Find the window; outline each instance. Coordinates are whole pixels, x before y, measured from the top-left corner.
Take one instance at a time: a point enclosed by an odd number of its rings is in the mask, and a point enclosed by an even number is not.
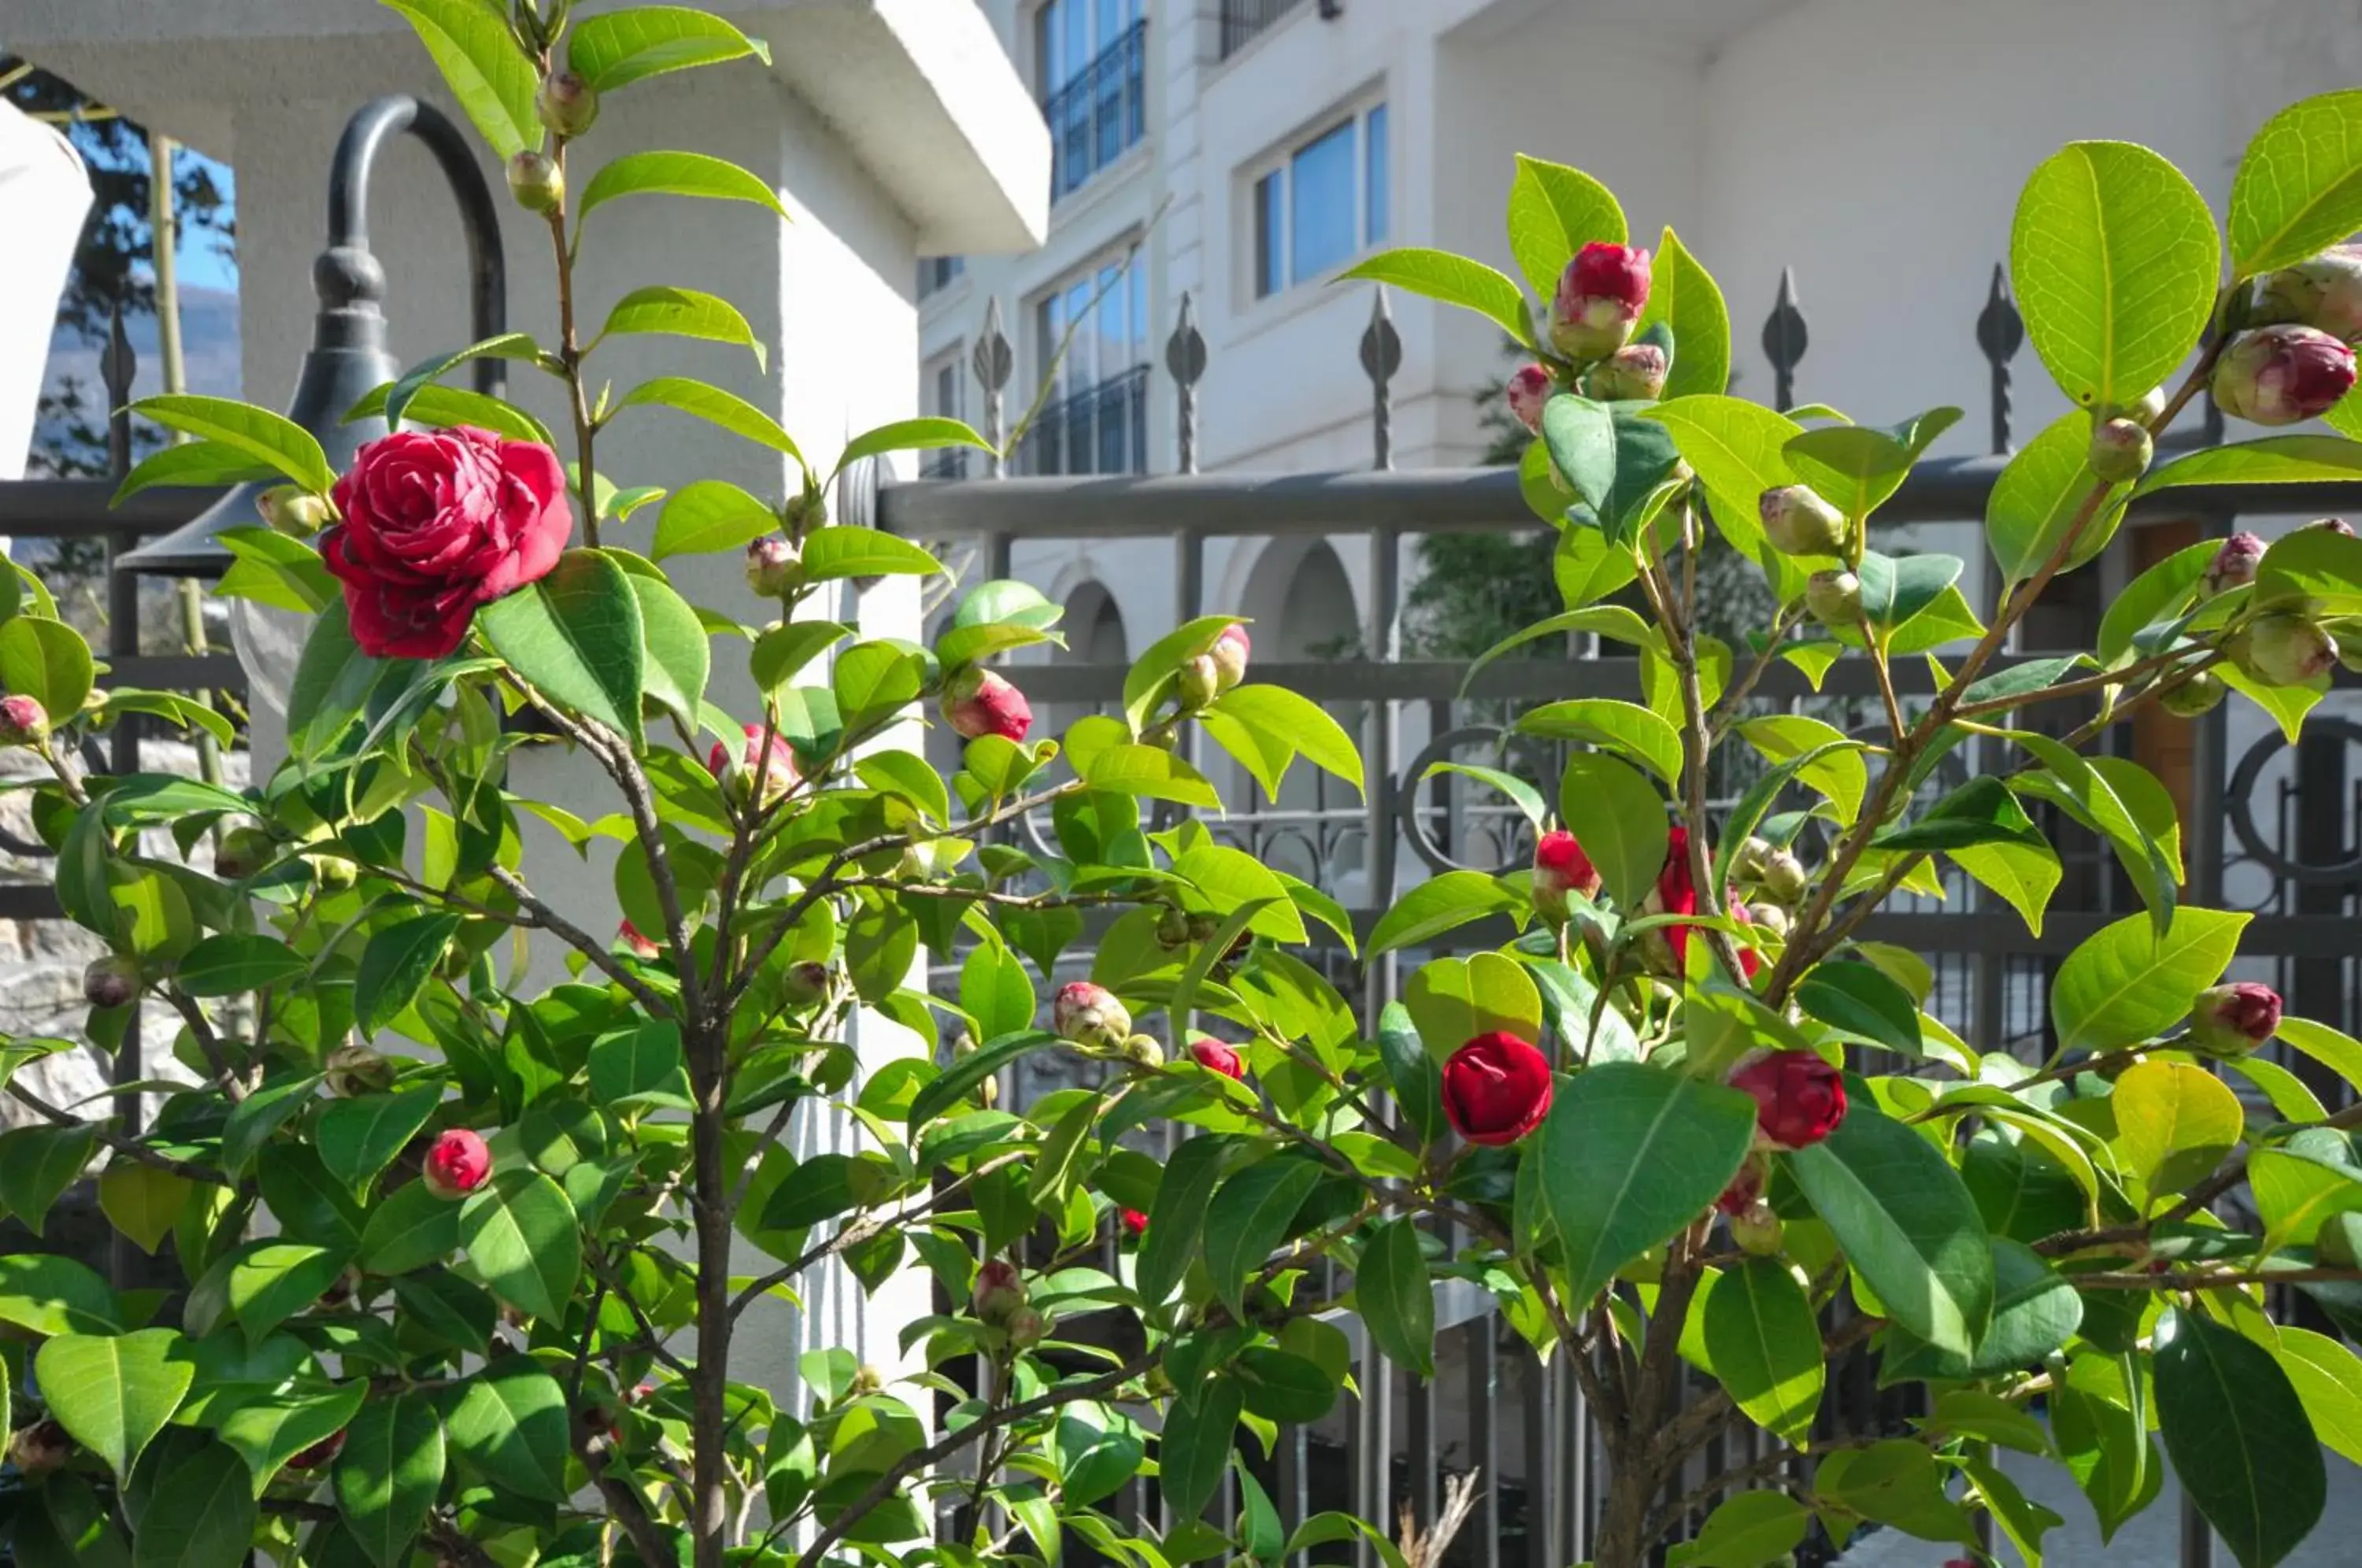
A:
[[[1390,171],[1387,109],[1383,102],[1337,120],[1287,151],[1255,179],[1251,188],[1252,267],[1254,298],[1264,298],[1293,285],[1323,280],[1362,250],[1385,242],[1390,225]]]
[[[965,257],[955,256],[923,258],[918,263],[917,297],[922,301],[946,288],[965,272]]]
[[[1145,266],[1116,257],[1077,272],[1038,300],[1033,310],[1034,364],[1046,369],[1056,359],[1049,397],[1019,457],[1023,471],[1037,473],[1133,473],[1146,471],[1146,397],[1150,369],[1150,328]]]
[[[1145,127],[1145,66],[1143,0],[1045,0],[1033,13],[1035,80],[1053,139],[1053,198],[1070,193],[1142,139]]]
[[[966,420],[965,395],[967,379],[965,346],[947,350],[928,362],[922,370],[921,393],[922,414]],[[921,456],[920,471],[923,478],[966,478],[967,459],[971,448],[955,446],[929,450]]]

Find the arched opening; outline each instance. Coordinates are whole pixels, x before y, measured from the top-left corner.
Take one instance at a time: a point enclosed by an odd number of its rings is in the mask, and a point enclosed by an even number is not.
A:
[[[1068,593],[1059,628],[1066,640],[1066,647],[1051,649],[1050,663],[1096,667],[1120,671],[1129,667],[1130,657],[1126,630],[1120,606],[1106,587],[1096,580],[1085,580]],[[1097,702],[1059,702],[1044,717],[1050,727],[1043,733],[1061,735],[1078,719],[1095,712],[1113,712],[1119,704],[1113,700]]]
[[[1341,661],[1361,657],[1363,637],[1353,586],[1337,552],[1326,539],[1273,540],[1256,559],[1241,602],[1251,620],[1255,665]],[[1361,803],[1352,790],[1300,761],[1290,769],[1275,803],[1238,767],[1230,764],[1221,788],[1235,818],[1255,818],[1242,824],[1244,846],[1270,866],[1335,892],[1342,871],[1360,863],[1363,828]],[[1357,739],[1363,722],[1363,704],[1331,702],[1323,705]]]

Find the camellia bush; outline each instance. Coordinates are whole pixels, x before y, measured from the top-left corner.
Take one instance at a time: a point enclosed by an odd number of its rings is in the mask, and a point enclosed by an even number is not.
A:
[[[1633,1568],[1708,1511],[1681,1562],[1751,1568],[1871,1522],[1975,1549],[1983,1513],[2032,1560],[2058,1518],[2027,1499],[1995,1456],[2062,1465],[2112,1532],[2176,1475],[2248,1568],[2279,1562],[2322,1512],[2324,1442],[2357,1457],[2362,1368],[2343,1343],[2268,1318],[2262,1289],[2282,1281],[2362,1328],[2362,1172],[2340,1114],[2253,1050],[2275,1036],[2361,1082],[2362,1045],[2225,976],[2245,917],[2184,906],[2180,832],[2160,781],[2088,743],[2152,704],[2191,714],[2235,691],[2293,730],[2362,618],[2362,545],[2337,525],[2183,551],[2119,594],[2091,655],[1995,663],[2029,603],[2102,549],[2132,500],[2183,484],[2362,472],[2362,446],[2333,436],[2266,436],[2150,466],[2156,434],[2202,389],[2245,421],[2348,420],[2362,259],[2329,247],[2362,221],[2362,94],[2301,104],[2265,127],[2234,187],[2229,249],[2187,181],[2141,148],[2078,143],[2035,171],[2012,248],[2031,338],[2077,406],[2009,464],[1987,519],[2005,591],[1981,617],[1952,558],[1869,550],[1869,523],[1955,411],[1879,428],[1727,398],[1728,327],[1712,280],[1673,237],[1636,250],[1613,197],[1574,170],[1526,161],[1512,191],[1512,246],[1545,305],[1475,262],[1398,250],[1356,271],[1481,308],[1535,351],[1509,388],[1569,607],[1529,635],[1587,630],[1639,647],[1641,699],[1548,702],[1517,728],[1572,746],[1557,790],[1477,769],[1536,819],[1531,869],[1438,877],[1384,912],[1361,955],[1424,949],[1488,916],[1512,941],[1417,966],[1372,1028],[1297,949],[1353,924],[1323,893],[1150,808],[1220,806],[1178,739],[1201,731],[1268,793],[1298,761],[1362,784],[1352,744],[1313,702],[1252,679],[1249,631],[1226,614],[1182,625],[1130,670],[1121,709],[1044,739],[996,655],[1056,638],[1054,608],[1017,582],[971,585],[931,648],[825,620],[858,580],[941,571],[921,546],[837,523],[789,435],[736,396],[678,376],[595,393],[599,346],[626,333],[746,337],[727,304],[684,289],[635,291],[593,333],[573,311],[584,215],[626,194],[778,203],[753,175],[689,151],[617,151],[583,176],[602,95],[761,47],[701,13],[396,0],[553,239],[560,340],[511,335],[431,359],[355,410],[392,428],[335,474],[313,437],[261,409],[181,396],[140,407],[194,440],[149,458],[125,485],[274,480],[223,590],[315,616],[288,706],[286,758],[250,789],[85,770],[83,740],[132,714],[219,723],[168,694],[92,690],[90,654],[29,580],[0,618],[0,734],[49,765],[31,796],[68,915],[110,945],[86,979],[101,1050],[142,1005],[177,1020],[175,1078],[80,1108],[7,1084],[39,1123],[0,1138],[0,1199],[30,1226],[85,1172],[121,1235],[177,1260],[185,1291],[123,1290],[61,1254],[0,1257],[9,1457],[0,1507],[17,1563],[234,1568],[250,1550],[315,1568],[1054,1560],[1065,1534],[1132,1568],[1285,1557],[1363,1541],[1391,1568],[1432,1564],[1440,1540],[1331,1513],[1287,1526],[1244,1460],[1350,1391],[1349,1310],[1388,1363],[1432,1376],[1438,1282],[1466,1280],[1583,1386],[1608,1457],[1598,1568]],[[2105,839],[2146,902],[2060,966],[2051,1061],[1980,1055],[1926,1013],[1927,966],[1855,933],[1883,901],[1954,867],[2038,923],[2061,872],[2035,808]],[[747,1318],[839,1271],[859,1289],[922,1276],[939,1309],[902,1325],[903,1364],[816,1349],[789,1372],[747,1353]],[[797,480],[776,501],[709,479],[662,494],[597,468],[598,436],[656,407],[707,419],[781,456]],[[1747,701],[1774,659],[1816,675],[1849,657],[1878,672],[1885,721],[1854,735]],[[1907,1428],[1812,1440],[1831,1361],[1860,1350],[1926,1397]],[[1708,529],[1762,569],[1782,609],[1747,648],[1694,631]],[[569,437],[440,378],[487,353],[553,378]],[[613,788],[595,819],[531,798],[516,775],[555,747]],[[613,861],[613,900],[591,912],[549,898],[542,850]],[[663,563],[743,550],[750,595],[692,605]],[[1003,1069],[1052,1052],[1088,1061],[1087,1086],[1002,1105]],[[1678,1489],[1686,1463],[1741,1421],[1770,1433],[1773,1454]],[[949,778],[887,740],[926,705],[966,743]],[[855,438],[844,459],[977,438],[953,421],[911,420]],[[1768,768],[1742,800],[1709,809],[1709,759],[1736,744]],[[931,1044],[862,1071],[851,1040],[884,1018]],[[721,656],[745,659],[754,710],[724,712],[707,694]],[[844,1147],[799,1159],[782,1137],[798,1117],[852,1129]],[[1938,794],[1936,770],[1971,736],[1998,764]],[[957,957],[956,996],[928,996],[921,951]],[[1905,704],[1889,671],[1934,661],[1934,696]],[[28,1039],[0,1047],[1,1071],[79,1044]],[[1003,832],[1030,814],[1054,852]]]

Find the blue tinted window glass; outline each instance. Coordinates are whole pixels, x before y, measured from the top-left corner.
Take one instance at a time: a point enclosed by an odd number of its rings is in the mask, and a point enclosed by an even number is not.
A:
[[[1366,151],[1366,193],[1364,204],[1364,244],[1374,246],[1385,240],[1388,236],[1390,180],[1387,108],[1382,104],[1371,109],[1365,118]]]
[[[1289,174],[1290,282],[1303,282],[1320,278],[1350,259],[1356,250],[1354,124],[1350,120],[1298,149],[1291,160]]]
[[[1283,174],[1276,170],[1257,182],[1254,192],[1255,266],[1255,293],[1258,298],[1269,296],[1281,289],[1284,276],[1282,252],[1285,219],[1282,204]]]

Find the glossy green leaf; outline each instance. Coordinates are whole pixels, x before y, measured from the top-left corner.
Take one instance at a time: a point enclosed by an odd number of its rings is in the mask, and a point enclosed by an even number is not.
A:
[[[2362,1360],[2343,1342],[2294,1325],[2279,1325],[2277,1342],[2268,1348],[2297,1395],[2313,1432],[2322,1442],[2350,1462],[2362,1464]]]
[[[421,914],[373,933],[362,953],[353,989],[355,1018],[363,1033],[374,1034],[409,1008],[425,987],[464,917],[457,913]]]
[[[2301,1398],[2279,1364],[2265,1348],[2191,1310],[2172,1306],[2159,1320],[2155,1335],[2154,1375],[2158,1417],[2168,1453],[2186,1494],[2245,1568],[2272,1568],[2303,1540],[2322,1515],[2326,1493],[2325,1465]]]
[[[162,487],[211,487],[235,485],[256,480],[276,480],[281,477],[276,467],[259,461],[250,451],[220,440],[193,440],[159,448],[138,460],[108,500],[110,508],[118,507],[127,499],[149,489]]]
[[[962,420],[937,415],[927,415],[899,420],[866,431],[849,441],[837,458],[836,467],[839,470],[858,460],[899,450],[925,450],[957,446],[994,451],[992,445]]]
[[[113,1291],[96,1273],[74,1259],[56,1253],[26,1252],[0,1256],[0,1322],[13,1324],[37,1336],[107,1335],[119,1331],[121,1314]]]
[[[1819,1329],[1810,1302],[1783,1260],[1757,1257],[1717,1276],[1704,1304],[1703,1334],[1714,1374],[1749,1419],[1788,1441],[1800,1441],[1809,1430],[1823,1395],[1824,1371]]]
[[[686,485],[667,503],[651,553],[659,559],[668,554],[734,547],[779,527],[779,517],[736,486],[714,480],[696,480]],[[796,443],[771,415],[742,397],[690,377],[666,376],[645,381],[620,399],[618,406],[667,407],[697,418],[803,463]],[[747,526],[751,511],[762,511],[764,524],[727,544],[706,543],[701,536],[735,531]],[[671,520],[676,508],[684,513],[678,524]],[[694,491],[697,498],[685,507],[680,503]]]
[[[2073,537],[2060,562],[2060,570],[2070,570],[2095,558],[2114,536],[2125,510],[2125,494],[2120,491],[2094,505],[2092,499],[2100,483],[2087,462],[2093,426],[2091,412],[2073,408],[2055,421],[2010,458],[1988,495],[1985,509],[1986,538],[2005,582],[2021,582],[2036,575]]]
[[[948,1068],[920,1088],[903,1116],[907,1125],[914,1131],[960,1102],[982,1082],[1032,1052],[1060,1043],[1058,1037],[1044,1031],[1032,1030],[988,1041],[975,1052],[955,1058]]]
[[[35,697],[54,723],[64,723],[79,714],[94,683],[94,667],[90,647],[79,632],[59,620],[19,613],[0,624],[0,685],[9,693]]]
[[[372,1183],[433,1117],[442,1094],[441,1085],[432,1084],[388,1094],[372,1094],[334,1100],[324,1109],[316,1125],[315,1145],[329,1173],[357,1189]]]
[[[1179,1283],[1198,1245],[1228,1142],[1220,1137],[1195,1137],[1183,1142],[1165,1163],[1134,1267],[1135,1286],[1144,1302],[1161,1306]]]
[[[239,1568],[247,1562],[258,1518],[258,1485],[242,1455],[222,1442],[207,1442],[191,1453],[180,1454],[159,1475],[140,1514],[133,1543],[132,1568]]]
[[[1206,1218],[1203,1241],[1204,1259],[1217,1294],[1235,1315],[1243,1315],[1244,1285],[1282,1241],[1297,1213],[1323,1174],[1323,1166],[1309,1159],[1284,1155],[1263,1160],[1228,1178],[1216,1193]]]
[[[767,65],[771,58],[767,46],[712,14],[686,7],[654,6],[632,7],[580,18],[568,35],[568,63],[594,89],[604,94],[657,74],[754,56]]]
[[[1176,1525],[1195,1519],[1211,1501],[1229,1463],[1244,1403],[1242,1388],[1229,1377],[1217,1377],[1204,1387],[1194,1402],[1175,1400],[1168,1412],[1158,1445],[1161,1492]]]
[[[447,1438],[451,1448],[498,1487],[546,1502],[563,1503],[572,1495],[567,1484],[568,1421],[565,1393],[556,1377],[529,1357],[513,1354],[502,1356],[468,1378],[447,1417]]]
[[[2125,1168],[2157,1197],[2178,1191],[2209,1176],[2236,1144],[2244,1131],[2244,1115],[2235,1094],[2201,1066],[2152,1059],[2126,1068],[2118,1078],[2112,1099],[2117,1130],[2114,1143]]]
[[[1847,1034],[1915,1058],[1921,1052],[1922,1040],[1918,1009],[1913,998],[1898,983],[1871,963],[1835,958],[1815,966],[1797,986],[1794,999],[1805,1013]]]
[[[141,399],[132,404],[132,411],[160,425],[242,451],[309,491],[326,496],[337,478],[316,437],[283,416],[236,400],[189,394],[166,394]],[[444,0],[444,4],[461,5],[464,0]]]
[[[600,337],[658,333],[747,348],[760,370],[767,359],[766,348],[738,309],[714,294],[666,285],[653,285],[634,290],[621,298],[611,310]]]
[[[696,480],[683,486],[665,502],[649,550],[651,558],[660,561],[671,556],[736,550],[779,529],[779,514],[754,496],[732,483],[713,480]],[[624,401],[631,403],[648,389],[642,387]],[[677,407],[681,405],[669,400],[650,399]]]
[[[1802,1542],[1813,1518],[1804,1505],[1781,1491],[1739,1492],[1721,1503],[1707,1518],[1694,1542],[1673,1548],[1669,1562],[1678,1568],[1771,1568],[1787,1557]]]
[[[216,1426],[218,1436],[242,1458],[253,1495],[258,1498],[289,1459],[346,1429],[368,1396],[368,1385],[358,1380],[339,1386],[298,1386],[294,1390],[238,1401]]]
[[[190,996],[202,998],[223,997],[259,989],[295,978],[308,968],[306,960],[277,937],[226,933],[200,939],[182,958],[175,971],[175,982]]]
[[[1531,348],[1534,338],[1523,293],[1513,280],[1485,264],[1440,249],[1407,248],[1379,252],[1344,271],[1339,280],[1363,279],[1404,289],[1407,292],[1478,312],[1493,320],[1519,343]]]
[[[0,1204],[37,1236],[44,1235],[46,1218],[59,1198],[81,1178],[95,1152],[97,1124],[53,1125],[45,1122],[0,1133]]]
[[[173,1330],[158,1328],[120,1334],[59,1333],[43,1343],[31,1364],[50,1416],[119,1476],[129,1474],[144,1450],[176,1413],[194,1377],[195,1366],[177,1354],[185,1342]]]
[[[1671,226],[1663,228],[1653,260],[1650,297],[1635,329],[1641,334],[1661,320],[1672,328],[1675,351],[1661,396],[1667,400],[1691,394],[1722,394],[1730,381],[1731,332],[1725,299],[1712,276],[1682,242]]]
[[[745,169],[726,160],[701,153],[675,150],[643,150],[624,155],[602,166],[584,185],[574,205],[578,224],[602,204],[623,196],[637,194],[664,194],[734,201],[763,206],[785,221],[789,215],[770,185]]]
[[[1539,988],[1526,966],[1497,952],[1477,952],[1466,957],[1448,956],[1432,959],[1414,972],[1404,986],[1402,1002],[1430,1055],[1439,1066],[1466,1042],[1485,1032],[1508,1032],[1529,1041],[1540,1040],[1544,1011]]]
[[[1582,698],[1544,704],[1523,714],[1517,723],[1518,731],[1548,738],[1577,741],[1614,748],[1648,767],[1669,784],[1678,783],[1682,769],[1682,740],[1672,725],[1650,709],[1609,698]]]
[[[408,20],[471,122],[502,160],[542,145],[543,133],[534,110],[539,75],[497,10],[471,0],[380,0]]]
[[[333,1471],[337,1508],[347,1529],[377,1568],[403,1568],[441,1487],[446,1469],[445,1434],[435,1395],[423,1390],[395,1393],[368,1401],[348,1426],[347,1441]]]
[[[496,651],[522,678],[556,703],[592,719],[637,744],[641,738],[641,704],[644,687],[644,631],[638,601],[622,567],[602,553],[574,548],[542,580],[484,608],[477,619]]]
[[[646,696],[690,723],[694,722],[702,703],[711,670],[712,652],[708,635],[694,608],[661,579],[633,572],[627,580],[637,601],[643,634],[643,662]]]
[[[1441,1109],[1440,1067],[1427,1051],[1407,1010],[1399,1002],[1388,1002],[1380,1013],[1378,1044],[1397,1111],[1423,1145],[1440,1137],[1447,1124]]]
[[[118,1232],[153,1257],[163,1238],[171,1232],[196,1184],[189,1178],[165,1169],[127,1159],[115,1159],[95,1184],[102,1211]]]
[[[1244,725],[1267,740],[1285,743],[1292,755],[1298,755],[1361,792],[1364,787],[1363,765],[1353,740],[1338,720],[1319,704],[1283,686],[1249,682],[1226,692],[1210,711]]]
[[[1702,1214],[1735,1176],[1751,1143],[1757,1116],[1753,1100],[1737,1091],[1636,1063],[1607,1062],[1562,1082],[1539,1135],[1542,1196],[1564,1247],[1571,1303],[1586,1304],[1622,1269]]]
[[[2218,980],[2235,953],[2239,935],[2250,918],[2247,914],[2184,908],[2176,910],[2169,932],[2159,939],[2147,915],[2135,915],[2113,922],[2086,940],[2061,965],[2052,988],[2051,1009],[2060,1051],[2107,1051],[2149,1040],[2187,1016],[2195,993]]]
[[[1354,1300],[1373,1342],[1388,1360],[1423,1378],[1433,1376],[1435,1323],[1432,1285],[1415,1221],[1405,1216],[1380,1227],[1366,1244],[1354,1273]]]
[[[1972,1351],[1965,1355],[1931,1345],[1900,1328],[1892,1331],[1881,1372],[1882,1381],[1889,1385],[1914,1380],[1962,1381],[2038,1366],[2074,1334],[2083,1319],[2083,1299],[2068,1278],[2053,1270],[2029,1245],[2003,1237],[1992,1239],[1995,1286],[1992,1320]]]
[[[1992,1253],[1977,1207],[1950,1164],[1919,1134],[1869,1105],[1857,1103],[1827,1139],[1790,1154],[1787,1165],[1847,1255],[1896,1321],[1941,1349],[1966,1355],[1981,1338],[1992,1318],[1995,1289]]]
[[[943,571],[942,564],[922,547],[878,530],[852,526],[833,526],[814,530],[804,541],[802,562],[805,576],[812,581],[892,574],[929,576]]]
[[[1614,194],[1601,182],[1570,167],[1518,154],[1507,202],[1507,222],[1509,248],[1535,294],[1546,304],[1553,295],[1563,270],[1581,248],[1590,243],[1624,244],[1628,237],[1627,220]]]
[[[2362,228],[2362,91],[2343,91],[2309,97],[2273,115],[2249,143],[2233,182],[2228,228],[2234,276],[2244,278],[2297,262]]]
[[[2221,244],[2204,199],[2171,162],[2146,148],[2124,142],[2083,141],[2070,144],[2036,167],[2023,190],[2012,230],[2011,275],[2030,341],[2068,398],[2089,409],[2135,402],[2161,381],[2191,351],[2212,313],[2221,272]]]
[[[430,359],[412,368],[393,382],[375,391],[364,403],[369,412],[380,414],[391,428],[399,429],[406,409],[419,393],[457,366],[487,357],[535,361],[542,352],[537,342],[528,334],[514,332],[502,334]],[[360,404],[345,415],[347,423],[364,415]]]
[[[1599,873],[1606,892],[1626,910],[1636,910],[1655,883],[1666,859],[1669,828],[1666,803],[1657,786],[1632,767],[1604,752],[1571,754],[1561,781],[1558,802],[1561,819]]]
[[[562,1188],[537,1170],[511,1168],[497,1171],[488,1184],[465,1200],[459,1220],[460,1241],[483,1281],[505,1301],[535,1318],[561,1322],[582,1265],[577,1217]]]

